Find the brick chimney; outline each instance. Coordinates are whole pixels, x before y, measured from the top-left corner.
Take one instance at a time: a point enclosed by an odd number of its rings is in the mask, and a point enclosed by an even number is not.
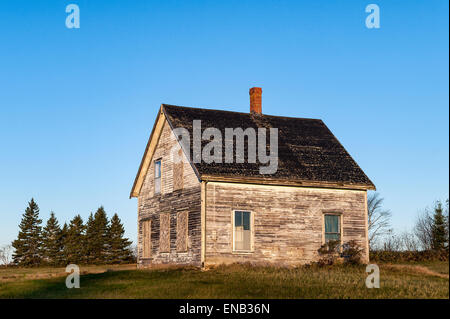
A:
[[[262,88],[258,87],[253,87],[249,89],[250,101],[250,112],[252,112],[260,114],[262,113],[262,97],[261,99],[262,93]]]

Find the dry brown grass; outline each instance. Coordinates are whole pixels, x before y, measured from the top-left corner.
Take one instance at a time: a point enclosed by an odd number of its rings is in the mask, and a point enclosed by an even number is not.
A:
[[[439,277],[449,279],[449,275],[447,274],[443,274],[432,270],[424,266],[416,265],[395,264],[383,264],[384,267],[389,268],[404,270],[408,270],[411,272],[416,272],[414,273],[420,274]]]
[[[13,267],[8,268],[4,268],[0,269],[0,282],[20,281],[29,280],[44,279],[62,277],[67,276],[67,272],[65,271],[65,267],[39,267],[31,268]],[[136,264],[126,264],[122,265],[98,265],[80,266],[81,272],[80,270],[81,275],[94,274],[98,274],[110,271],[132,270],[136,269]]]
[[[380,289],[369,289],[364,285],[367,276],[365,265],[306,266],[293,268],[281,267],[266,267],[238,264],[217,266],[206,271],[191,267],[162,267],[136,270],[134,265],[114,266],[82,266],[81,270],[85,273],[80,279],[82,289],[67,289],[64,277],[51,277],[29,281],[24,276],[17,280],[0,282],[0,298],[170,298],[180,299],[201,298],[281,298],[285,299],[300,298],[326,299],[331,298],[394,298],[449,299],[449,280],[443,271],[449,267],[448,262],[439,262],[428,265],[418,264],[404,265],[380,264]],[[43,269],[15,269],[26,272],[39,272]],[[49,272],[58,276],[62,273],[61,268]],[[121,267],[134,269],[130,270],[118,269]]]

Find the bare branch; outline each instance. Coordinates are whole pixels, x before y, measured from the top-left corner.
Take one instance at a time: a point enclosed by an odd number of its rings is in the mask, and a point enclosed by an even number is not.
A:
[[[380,197],[378,193],[373,193],[368,196],[367,200],[368,210],[368,218],[369,240],[369,244],[373,244],[374,241],[380,236],[388,234],[390,230],[390,220],[392,215],[390,211],[382,208],[382,206],[384,199]]]

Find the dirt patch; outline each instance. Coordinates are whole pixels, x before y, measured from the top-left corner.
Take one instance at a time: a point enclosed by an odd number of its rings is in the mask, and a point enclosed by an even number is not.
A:
[[[411,265],[391,264],[387,264],[383,267],[388,267],[392,269],[409,270],[416,273],[431,276],[435,276],[437,277],[449,279],[449,275],[447,274],[442,274],[438,272],[436,272],[424,266],[415,265]]]

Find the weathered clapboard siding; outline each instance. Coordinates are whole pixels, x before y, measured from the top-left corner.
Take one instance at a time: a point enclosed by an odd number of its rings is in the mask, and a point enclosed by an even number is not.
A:
[[[165,122],[151,162],[138,197],[138,265],[143,266],[152,264],[171,263],[201,265],[201,219],[200,215],[201,207],[201,190],[200,183],[191,166],[187,161],[181,164],[174,164],[172,160],[172,152],[178,144],[167,122]],[[177,216],[178,212],[188,212],[188,235],[186,239],[188,248],[185,252],[177,251]],[[160,252],[160,214],[168,214],[170,222],[170,247],[169,252]],[[151,220],[151,258],[143,258],[143,224],[144,220]],[[154,163],[155,159],[161,159],[161,194],[154,194]],[[177,179],[177,174],[182,174],[182,184]],[[182,170],[179,165],[183,165]]]
[[[308,263],[318,259],[318,249],[324,241],[324,213],[337,213],[341,215],[342,243],[355,239],[364,250],[364,261],[368,263],[367,220],[367,190],[376,188],[321,120],[278,117],[261,114],[228,112],[166,105],[162,105],[157,118],[130,195],[138,198],[138,266],[163,263],[203,265],[243,261],[284,264],[297,264]],[[260,176],[256,163],[237,163],[225,166],[219,163],[173,163],[172,154],[179,154],[180,148],[170,127],[183,128],[192,133],[192,120],[201,120],[204,127],[217,127],[222,132],[227,128],[236,127],[261,128],[280,128],[279,163],[277,173],[271,176]],[[243,253],[233,252],[232,210],[248,210],[252,212],[252,230],[251,252]],[[161,158],[161,193],[154,195],[154,162]],[[250,233],[242,231],[246,239]],[[150,233],[143,231],[150,228]]]
[[[364,261],[368,262],[366,223],[366,192],[357,190],[326,189],[243,184],[209,182],[206,187],[206,230],[205,265],[234,262],[250,262],[288,264],[304,264],[318,259],[317,251],[323,242],[324,231],[323,218],[323,213],[342,213],[343,243],[353,239],[364,249]],[[253,252],[245,253],[232,252],[232,210],[249,210],[254,214],[253,239],[254,248]]]

